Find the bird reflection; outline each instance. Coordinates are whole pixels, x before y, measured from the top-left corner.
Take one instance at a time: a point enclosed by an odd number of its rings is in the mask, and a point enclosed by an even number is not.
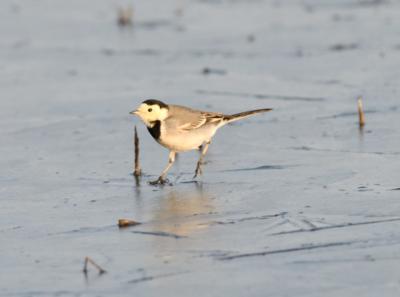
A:
[[[205,190],[204,192],[202,185],[196,184],[195,189],[188,189],[184,191],[173,189],[165,192],[165,197],[161,198],[158,206],[154,211],[154,230],[181,236],[187,236],[200,229],[207,227],[207,225],[204,221],[204,215],[208,214],[214,210],[211,197]]]

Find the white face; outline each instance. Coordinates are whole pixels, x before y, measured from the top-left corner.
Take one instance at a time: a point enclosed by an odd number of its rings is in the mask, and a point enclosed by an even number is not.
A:
[[[150,105],[145,103],[142,103],[136,111],[132,112],[134,114],[138,116],[145,124],[145,125],[150,127],[153,126],[155,121],[159,120],[161,121],[168,117],[168,109],[164,107],[165,108],[160,108],[159,104],[154,104]]]

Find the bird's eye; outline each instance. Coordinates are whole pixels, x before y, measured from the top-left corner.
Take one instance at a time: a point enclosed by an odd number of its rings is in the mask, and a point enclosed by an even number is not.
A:
[[[148,112],[152,112],[152,108],[150,108],[149,107]]]

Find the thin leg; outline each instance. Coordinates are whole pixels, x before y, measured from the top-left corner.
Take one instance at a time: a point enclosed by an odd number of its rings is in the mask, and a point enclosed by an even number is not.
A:
[[[210,146],[210,141],[209,141],[205,143],[202,148],[201,154],[197,163],[197,164],[194,177],[192,178],[196,178],[199,174],[202,174],[202,170],[201,167],[203,164],[203,159],[208,150],[209,144]]]
[[[157,180],[149,182],[151,185],[164,184],[168,181],[165,179],[165,175],[166,177],[168,171],[172,166],[175,160],[176,152],[174,151],[170,151],[169,156],[169,160],[168,164],[161,174],[159,178]]]

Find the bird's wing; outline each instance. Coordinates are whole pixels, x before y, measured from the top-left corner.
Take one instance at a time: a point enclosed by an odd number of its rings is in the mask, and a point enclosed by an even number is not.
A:
[[[223,115],[222,114],[206,112],[195,110],[181,106],[174,105],[170,106],[169,116],[166,120],[166,123],[172,127],[179,130],[184,131],[188,131],[200,128],[201,127],[208,123],[217,122],[223,119]]]

